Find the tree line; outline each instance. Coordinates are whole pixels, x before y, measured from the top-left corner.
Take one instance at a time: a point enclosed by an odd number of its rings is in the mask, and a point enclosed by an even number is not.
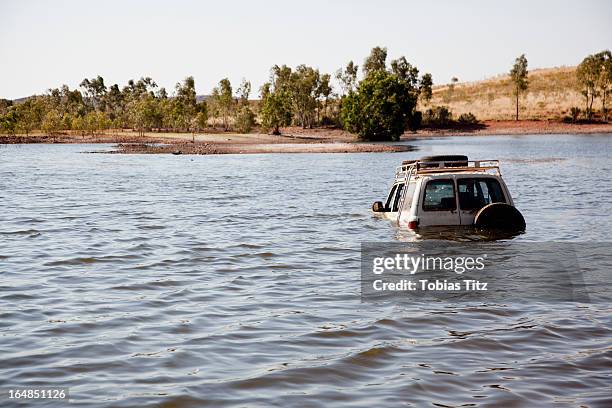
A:
[[[45,94],[27,98],[19,103],[0,98],[0,129],[8,134],[27,133],[37,130],[51,134],[67,131],[92,134],[108,129],[132,129],[142,134],[147,131],[200,132],[207,128],[220,126],[225,131],[249,132],[257,125],[274,134],[279,134],[282,127],[292,125],[305,127],[324,126],[337,126],[368,140],[396,140],[407,129],[417,129],[423,124],[447,124],[453,116],[447,108],[440,106],[431,107],[422,113],[417,106],[427,106],[432,97],[433,80],[430,73],[422,73],[403,56],[387,63],[387,48],[374,47],[361,67],[350,61],[332,75],[306,65],[300,65],[294,68],[283,65],[271,67],[269,80],[259,89],[259,101],[249,100],[252,91],[250,82],[244,79],[235,90],[228,78],[221,79],[205,100],[197,100],[194,80],[191,76],[176,84],[171,95],[149,77],[131,80],[123,88],[116,84],[107,86],[101,76],[84,79],[77,90],[64,85],[59,88],[49,89]],[[593,116],[593,105],[596,98],[602,98],[602,113],[607,121],[607,99],[611,91],[612,73],[612,59],[609,50],[585,57],[577,69],[577,77],[585,97],[585,118],[591,120]],[[515,98],[516,120],[519,114],[519,96],[529,88],[527,60],[523,54],[516,60],[510,72]],[[458,123],[474,123],[477,119],[472,115],[465,115]],[[333,78],[338,85],[336,90],[332,83]]]
[[[292,68],[285,65],[274,65],[270,71],[270,79],[259,90],[260,101],[250,101],[252,89],[249,81],[243,80],[236,89],[227,78],[221,79],[205,100],[199,101],[196,95],[194,77],[188,77],[177,84],[171,94],[149,77],[131,80],[123,88],[116,84],[107,86],[103,77],[85,78],[75,90],[66,85],[48,90],[45,94],[26,98],[18,102],[0,99],[0,127],[3,132],[29,134],[35,129],[52,135],[67,131],[90,135],[108,129],[131,129],[142,134],[147,131],[200,132],[209,127],[220,126],[223,130],[247,133],[258,124],[263,128],[279,135],[281,127],[292,125],[311,128],[315,126],[341,126],[366,138],[379,139],[396,137],[409,123],[414,124],[417,97],[431,98],[432,77],[428,73],[418,78],[418,70],[403,57],[391,62],[390,68],[386,67],[387,48],[375,47],[362,66],[363,79],[358,82],[359,67],[351,61],[332,75],[305,64]],[[369,106],[366,101],[371,98],[377,99],[375,106]],[[337,92],[332,84],[334,79],[340,84]],[[372,115],[367,123],[362,120],[368,115]],[[384,98],[379,100],[379,92],[384,92]]]

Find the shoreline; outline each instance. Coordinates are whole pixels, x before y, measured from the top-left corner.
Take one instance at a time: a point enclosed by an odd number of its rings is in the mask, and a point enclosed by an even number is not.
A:
[[[522,120],[518,121],[510,120],[498,120],[494,121],[484,121],[477,125],[444,129],[430,129],[424,128],[410,134],[406,133],[402,136],[402,140],[407,140],[408,136],[417,137],[446,136],[483,136],[506,135],[535,135],[566,134],[591,134],[608,133],[612,134],[612,123],[567,123],[558,121],[544,120]]]
[[[227,132],[207,133],[193,135],[189,133],[166,133],[148,132],[142,136],[130,130],[116,130],[90,135],[82,135],[67,133],[52,136],[36,133],[28,135],[0,135],[0,144],[46,143],[51,144],[114,144],[114,150],[103,153],[126,154],[245,154],[270,153],[345,153],[378,152],[404,152],[414,150],[413,146],[391,142],[365,142],[358,140],[356,136],[341,129],[329,128],[304,129],[297,127],[282,128],[283,134],[278,136],[261,133],[240,134]],[[608,123],[580,124],[546,121],[488,121],[475,125],[441,129],[421,129],[415,132],[405,132],[399,142],[406,142],[423,138],[457,136],[530,135],[545,134],[612,134],[612,124]]]

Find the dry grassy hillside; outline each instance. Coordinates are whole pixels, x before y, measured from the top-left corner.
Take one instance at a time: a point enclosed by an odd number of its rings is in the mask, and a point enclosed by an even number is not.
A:
[[[468,83],[457,83],[454,87],[447,85],[434,87],[432,100],[429,105],[444,105],[450,108],[455,118],[462,113],[472,112],[480,120],[502,120],[513,119],[515,110],[511,84],[508,75],[505,75],[481,81]],[[576,67],[562,67],[556,68],[534,70],[529,72],[529,90],[520,98],[520,119],[559,119],[569,114],[570,107],[577,106],[583,109],[584,99],[580,93],[575,73]]]

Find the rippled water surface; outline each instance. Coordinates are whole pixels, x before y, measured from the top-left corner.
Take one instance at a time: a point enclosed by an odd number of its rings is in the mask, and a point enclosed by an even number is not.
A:
[[[611,136],[476,137],[433,139],[414,142],[421,150],[411,153],[176,156],[83,154],[102,147],[87,145],[42,145],[0,146],[0,386],[70,386],[71,402],[78,406],[156,407],[247,406],[612,406],[612,323],[610,303],[540,303],[360,302],[360,241],[422,240],[371,214],[370,203],[385,196],[396,166],[404,159],[439,153],[465,153],[474,159],[501,159],[504,178],[527,222],[527,232],[508,242],[557,241],[596,242],[609,241],[612,227]]]

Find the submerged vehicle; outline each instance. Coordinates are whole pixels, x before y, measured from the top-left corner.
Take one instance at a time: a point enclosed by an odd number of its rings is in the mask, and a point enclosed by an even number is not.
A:
[[[372,210],[395,222],[400,226],[413,230],[431,226],[473,226],[480,228],[519,231],[523,231],[526,227],[525,221],[519,210],[515,208],[513,200],[501,174],[498,160],[484,160],[470,161],[465,155],[447,155],[443,156],[429,156],[416,160],[405,161],[396,170],[395,179],[385,202],[378,201],[373,204]]]

